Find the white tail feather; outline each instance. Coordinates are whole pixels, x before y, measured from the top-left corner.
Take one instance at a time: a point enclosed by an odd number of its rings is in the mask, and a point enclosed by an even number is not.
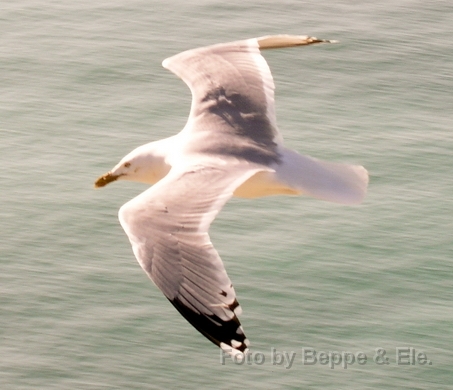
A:
[[[368,173],[364,167],[356,165],[329,162],[323,161],[307,156],[303,156],[292,150],[285,149],[283,155],[283,163],[276,167],[276,174],[277,180],[302,193],[323,200],[344,204],[358,204],[362,202],[366,194],[368,182]]]

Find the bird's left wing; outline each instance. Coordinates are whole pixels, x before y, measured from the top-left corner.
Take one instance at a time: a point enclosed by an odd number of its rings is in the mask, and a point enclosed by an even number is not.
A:
[[[254,174],[267,168],[237,162],[233,164],[210,166],[202,165],[194,166],[180,170],[174,167],[167,176],[155,185],[121,207],[119,214],[120,221],[131,242],[134,254],[142,268],[176,308],[194,327],[215,344],[232,354],[245,352],[248,343],[237,316],[240,310],[234,289],[221,260],[210,240],[208,233],[209,227],[216,215],[231,196],[235,189]]]
[[[164,60],[163,66],[179,76],[189,87],[192,93],[192,103],[188,121],[184,131],[189,133],[198,140],[192,143],[189,151],[235,156],[266,165],[277,162],[281,159],[276,146],[283,144],[283,139],[277,127],[274,98],[275,85],[268,64],[261,54],[262,50],[315,44],[329,41],[306,36],[276,35],[213,45],[185,51]]]

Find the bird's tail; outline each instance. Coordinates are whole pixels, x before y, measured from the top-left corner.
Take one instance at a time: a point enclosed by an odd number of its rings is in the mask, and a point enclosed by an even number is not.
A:
[[[363,166],[322,161],[311,157],[301,155],[293,150],[285,149],[283,156],[282,162],[276,169],[275,173],[278,181],[283,183],[301,193],[320,199],[343,204],[358,204],[362,202],[367,192],[368,178],[368,172]]]

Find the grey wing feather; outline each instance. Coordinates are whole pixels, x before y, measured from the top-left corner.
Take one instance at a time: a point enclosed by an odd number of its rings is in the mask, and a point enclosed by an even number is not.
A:
[[[176,308],[193,326],[214,343],[220,346],[225,345],[242,352],[246,349],[248,344],[237,317],[239,307],[234,289],[217,252],[210,241],[207,231],[214,217],[232,195],[236,187],[261,169],[243,165],[239,167],[229,166],[227,170],[220,167],[195,167],[191,170],[183,172],[172,171],[158,183],[123,206],[119,213],[120,221],[130,240],[135,254],[140,264],[147,274]]]
[[[178,54],[163,61],[163,66],[170,70],[183,80],[189,87],[193,96],[191,115],[196,116],[203,112],[208,107],[213,104],[213,99],[223,94],[224,97],[243,101],[239,103],[246,105],[243,109],[260,111],[266,113],[268,105],[267,99],[274,99],[273,92],[275,87],[269,67],[261,55],[258,43],[256,39],[239,41],[220,44],[189,50]],[[266,96],[267,92],[271,96]]]
[[[283,141],[276,124],[274,97],[275,87],[270,68],[259,50],[316,44],[330,41],[304,36],[276,35],[220,44],[185,51],[163,61],[163,66],[179,76],[189,87],[192,93],[192,102],[190,115],[185,130],[192,132],[191,136],[198,141],[191,144],[193,149],[188,152],[204,152],[216,154],[235,155],[252,162],[268,165],[280,162],[280,157],[277,151],[277,145],[282,145]],[[223,141],[213,140],[211,135],[214,128]]]
[[[256,39],[251,39],[190,50],[164,60],[163,65],[180,77],[189,86],[192,93],[192,103],[190,116],[185,130],[191,132],[193,138],[199,137],[199,142],[191,144],[198,149],[190,152],[208,152],[218,154],[238,155],[250,161],[267,165],[278,160],[277,145],[283,143],[276,124],[274,101],[274,84],[270,70],[265,60],[262,56]],[[214,128],[223,141],[214,140],[209,136]]]

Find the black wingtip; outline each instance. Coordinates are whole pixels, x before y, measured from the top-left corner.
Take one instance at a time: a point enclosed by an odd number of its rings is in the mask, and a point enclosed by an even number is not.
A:
[[[260,50],[282,48],[310,45],[314,44],[323,43],[336,43],[339,41],[323,39],[319,39],[315,37],[308,36],[286,35],[273,35],[271,36],[266,36],[257,38],[258,45]]]
[[[228,308],[233,313],[233,317],[226,321],[215,315],[208,315],[195,312],[186,306],[177,298],[172,300],[169,300],[184,318],[202,334],[213,343],[226,352],[233,355],[237,353],[245,353],[249,345],[249,341],[246,337],[240,322],[235,313],[239,311],[240,307],[236,299]]]

